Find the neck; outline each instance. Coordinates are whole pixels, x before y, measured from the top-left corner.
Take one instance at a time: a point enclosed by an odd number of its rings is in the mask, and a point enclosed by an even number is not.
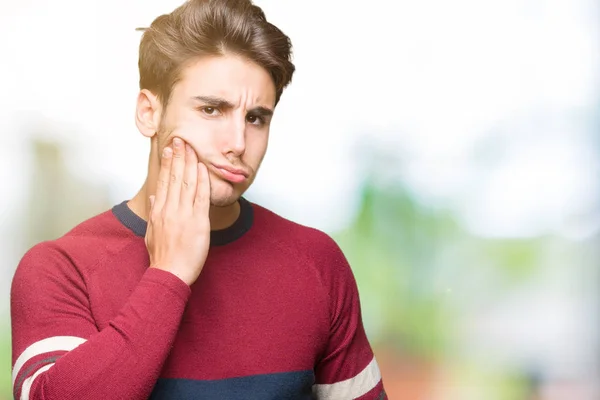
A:
[[[147,177],[142,187],[138,192],[128,203],[129,208],[137,215],[148,222],[149,210],[149,196],[156,194],[156,185],[159,169],[159,158],[157,149],[156,134],[151,141],[151,148],[150,152]],[[209,215],[210,224],[213,231],[225,229],[233,225],[240,215],[240,202],[236,202],[230,206],[222,207],[210,206]]]

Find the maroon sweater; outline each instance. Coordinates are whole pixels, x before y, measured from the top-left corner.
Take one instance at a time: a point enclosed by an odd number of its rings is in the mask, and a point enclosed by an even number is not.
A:
[[[148,268],[149,260],[144,241],[146,223],[129,209],[126,202],[84,222],[59,239],[38,244],[26,253],[16,270],[11,289],[13,388],[16,399],[104,400],[113,399],[243,399],[247,400],[284,399],[386,399],[379,370],[363,328],[357,287],[350,267],[336,243],[324,233],[289,221],[241,198],[241,216],[231,228],[211,233],[211,247],[202,274],[191,287],[169,272]]]

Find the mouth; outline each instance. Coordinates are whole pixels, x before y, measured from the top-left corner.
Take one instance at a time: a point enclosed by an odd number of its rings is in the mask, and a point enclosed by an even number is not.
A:
[[[241,183],[248,179],[248,173],[241,169],[234,168],[226,166],[222,166],[213,164],[212,166],[215,171],[224,179],[233,183]]]

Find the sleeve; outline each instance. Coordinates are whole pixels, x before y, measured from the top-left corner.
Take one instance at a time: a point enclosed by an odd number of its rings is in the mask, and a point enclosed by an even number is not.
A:
[[[191,289],[175,275],[156,269],[148,269],[118,314],[105,329],[98,331],[90,310],[85,281],[70,261],[67,255],[50,242],[37,245],[27,252],[17,267],[11,286],[12,370],[13,398],[24,400],[64,400],[147,399],[159,375],[174,339]]]
[[[333,239],[328,237],[325,261],[327,265],[323,266],[323,282],[329,294],[330,310],[330,331],[329,340],[324,355],[316,366],[316,383],[312,390],[318,400],[345,400],[349,399],[372,400],[387,400],[379,368],[363,326],[358,288],[352,271],[345,257]]]

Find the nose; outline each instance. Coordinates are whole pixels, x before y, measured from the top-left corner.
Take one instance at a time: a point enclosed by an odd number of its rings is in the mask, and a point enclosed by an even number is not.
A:
[[[246,131],[246,123],[245,118],[240,122],[240,118],[236,118],[236,121],[232,125],[230,132],[231,132],[227,139],[227,144],[226,153],[232,154],[238,157],[244,154],[246,146],[246,139],[245,135]]]

